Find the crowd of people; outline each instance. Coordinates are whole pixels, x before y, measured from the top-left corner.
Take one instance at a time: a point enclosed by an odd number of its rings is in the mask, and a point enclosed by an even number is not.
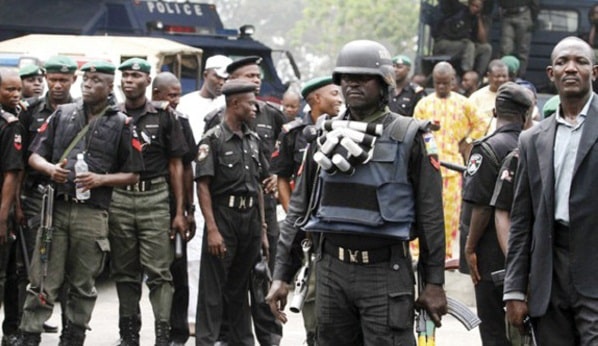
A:
[[[152,77],[148,61],[133,57],[116,66],[106,61],[91,61],[80,67],[67,56],[54,56],[39,66],[0,70],[0,143],[2,178],[0,208],[0,301],[4,303],[3,345],[39,345],[55,305],[62,305],[60,346],[83,345],[97,296],[95,282],[108,262],[119,300],[119,346],[140,345],[142,284],[147,284],[154,320],[155,345],[184,345],[193,334],[197,345],[280,345],[289,289],[300,267],[306,267],[305,294],[297,307],[303,314],[308,345],[415,345],[414,314],[425,311],[437,328],[448,308],[444,288],[445,261],[459,257],[461,271],[472,276],[483,345],[525,345],[532,334],[537,345],[592,345],[596,343],[596,281],[592,267],[595,217],[591,205],[597,186],[590,173],[596,163],[597,109],[591,82],[598,74],[593,49],[581,39],[569,36],[555,46],[547,71],[559,94],[532,128],[537,101],[533,85],[519,78],[526,61],[507,54],[477,71],[471,58],[454,67],[448,60],[434,65],[431,94],[409,77],[412,63],[404,54],[394,56],[380,43],[367,40],[350,41],[339,51],[333,73],[306,81],[299,92],[287,91],[280,106],[258,100],[261,78],[259,56],[234,60],[218,55],[207,57],[202,88],[181,97],[181,84],[173,74],[163,71]],[[113,93],[115,70],[120,71],[124,102],[116,102]],[[505,18],[531,15],[528,8],[516,11],[500,0]],[[81,77],[82,98],[72,100],[69,88]],[[492,274],[505,269],[504,283],[496,281]],[[283,221],[277,221],[277,204],[287,213]],[[443,37],[436,45],[451,47],[451,37]],[[467,9],[480,8],[481,0],[470,0]],[[459,69],[465,72],[460,84],[456,82]],[[82,159],[89,170],[79,171]]]

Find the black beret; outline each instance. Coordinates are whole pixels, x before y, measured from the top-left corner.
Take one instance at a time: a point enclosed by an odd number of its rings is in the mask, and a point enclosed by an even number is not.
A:
[[[249,57],[244,57],[236,60],[231,63],[227,66],[226,71],[229,75],[230,74],[236,70],[244,66],[254,64],[259,65],[261,62],[262,58],[258,56],[247,56]]]
[[[500,86],[497,92],[497,101],[504,101],[519,105],[523,107],[529,107],[533,105],[533,96],[532,92],[528,89],[513,82],[507,82]]]
[[[257,90],[257,86],[253,83],[247,81],[237,80],[228,80],[224,85],[222,89],[222,94],[228,96],[236,94],[249,93],[253,93]]]

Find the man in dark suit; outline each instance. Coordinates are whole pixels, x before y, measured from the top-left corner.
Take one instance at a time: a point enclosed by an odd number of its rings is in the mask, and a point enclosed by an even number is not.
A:
[[[598,98],[593,92],[591,82],[598,74],[594,53],[589,45],[577,37],[568,37],[556,44],[551,56],[552,65],[547,67],[547,73],[559,92],[561,103],[555,114],[520,136],[520,160],[516,175],[514,202],[511,217],[512,222],[508,246],[504,292],[509,322],[522,330],[524,317],[529,314],[536,332],[538,345],[598,345],[598,270],[596,266],[598,262],[598,233],[596,229],[598,221],[595,204],[598,188],[595,172],[598,168]]]

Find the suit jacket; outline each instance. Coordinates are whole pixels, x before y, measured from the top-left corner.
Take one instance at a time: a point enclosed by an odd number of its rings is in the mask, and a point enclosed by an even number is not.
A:
[[[529,312],[533,318],[545,314],[550,296],[553,271],[553,248],[555,197],[554,157],[553,152],[556,130],[556,113],[521,135],[519,141],[520,159],[516,174],[514,199],[511,217],[512,222],[508,244],[504,293],[521,292],[527,293]],[[570,245],[570,266],[573,285],[579,294],[598,299],[598,218],[596,200],[598,193],[598,180],[596,176],[598,169],[598,96],[594,95],[584,124],[575,162],[569,202],[571,240]]]

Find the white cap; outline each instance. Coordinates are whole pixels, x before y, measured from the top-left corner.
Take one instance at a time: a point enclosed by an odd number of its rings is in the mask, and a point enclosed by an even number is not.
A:
[[[222,78],[228,78],[228,74],[226,71],[227,66],[233,61],[229,58],[223,55],[215,55],[208,58],[205,65],[205,70],[214,69],[217,75]]]

